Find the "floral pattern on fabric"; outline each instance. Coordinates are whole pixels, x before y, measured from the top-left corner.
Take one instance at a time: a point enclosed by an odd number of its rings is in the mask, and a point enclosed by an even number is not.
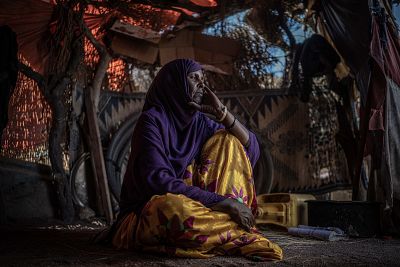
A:
[[[225,195],[231,198],[235,199],[241,203],[246,204],[248,204],[248,196],[244,195],[243,191],[243,187],[242,189],[241,187],[239,193],[236,188],[233,186],[232,185],[232,190],[233,194],[227,194]]]
[[[201,232],[193,229],[193,225],[195,218],[194,216],[191,216],[182,222],[179,217],[175,214],[170,220],[166,217],[162,211],[158,209],[158,216],[159,222],[158,229],[159,233],[156,237],[160,243],[169,246],[178,246],[183,245],[186,247],[192,248],[201,247],[201,245],[207,241],[208,237],[207,235],[195,234]]]
[[[241,247],[248,245],[254,242],[257,238],[255,237],[249,237],[249,235],[245,234],[243,234],[238,238],[232,241],[236,246]]]
[[[201,164],[198,169],[198,172],[202,175],[206,174],[209,171],[210,167],[214,162],[212,160],[208,159],[203,159]]]
[[[226,238],[225,238],[223,234],[219,234],[220,242],[221,240],[221,245],[225,244],[231,241],[231,231],[227,231]]]

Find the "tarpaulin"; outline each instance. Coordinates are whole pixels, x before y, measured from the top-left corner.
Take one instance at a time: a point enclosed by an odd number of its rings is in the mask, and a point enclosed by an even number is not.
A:
[[[17,35],[17,39],[19,51],[22,55],[29,63],[33,69],[43,74],[45,65],[48,58],[48,47],[46,47],[47,42],[50,32],[50,26],[53,13],[54,5],[43,1],[33,0],[21,0],[17,1],[11,0],[0,0],[0,25],[8,25]],[[111,13],[105,14],[84,14],[84,21],[87,26],[91,30],[98,27],[107,21],[111,15]]]
[[[53,11],[53,5],[42,1],[32,0],[21,0],[17,1],[13,0],[0,0],[0,25],[8,25],[17,35],[17,40],[19,48],[19,52],[26,58],[33,68],[38,72],[43,73],[44,62],[47,58],[47,52],[44,46],[46,43],[44,39],[49,29],[48,25],[51,19]]]

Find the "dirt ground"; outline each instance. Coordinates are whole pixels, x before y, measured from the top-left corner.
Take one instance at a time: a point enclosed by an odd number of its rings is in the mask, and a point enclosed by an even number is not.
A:
[[[117,251],[111,248],[92,244],[89,239],[100,229],[85,227],[61,227],[54,226],[38,228],[19,228],[1,227],[0,232],[0,266],[140,266],[221,266],[334,266],[400,266],[400,239],[379,239],[375,238],[365,239],[352,239],[333,242],[329,242],[303,238],[293,237],[281,232],[264,232],[267,237],[281,246],[284,251],[284,260],[279,262],[253,262],[241,257],[216,257],[209,259],[180,259],[134,252],[122,251]]]

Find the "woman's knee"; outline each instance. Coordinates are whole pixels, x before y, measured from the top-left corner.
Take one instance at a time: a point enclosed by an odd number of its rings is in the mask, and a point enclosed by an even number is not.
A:
[[[205,145],[205,147],[209,147],[224,146],[229,145],[235,149],[238,149],[243,150],[243,146],[237,137],[232,134],[228,131],[227,131],[223,129],[218,131],[212,136],[208,139]]]

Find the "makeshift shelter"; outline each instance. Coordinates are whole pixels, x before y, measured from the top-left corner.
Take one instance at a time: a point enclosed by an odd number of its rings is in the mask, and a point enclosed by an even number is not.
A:
[[[32,263],[71,264],[94,263],[148,265],[154,258],[136,259],[144,256],[129,252],[116,255],[114,250],[94,246],[89,249],[86,241],[93,232],[63,232],[53,233],[53,229],[88,229],[97,224],[96,231],[113,221],[118,211],[118,199],[129,153],[131,136],[145,99],[146,89],[160,66],[174,58],[187,57],[198,60],[211,78],[209,83],[228,86],[215,87],[219,98],[237,118],[257,135],[262,153],[253,173],[258,193],[281,192],[314,194],[319,195],[339,189],[353,189],[353,198],[362,200],[362,188],[368,183],[368,200],[383,201],[385,218],[383,228],[392,234],[400,222],[399,172],[398,167],[400,118],[398,112],[399,94],[399,41],[389,5],[384,1],[327,0],[313,1],[247,1],[201,0],[179,1],[90,1],[2,0],[0,4],[0,38],[7,41],[0,45],[7,58],[0,55],[0,128],[2,132],[0,164],[0,225],[51,222],[50,229],[39,233],[26,232],[10,231],[4,234],[0,250],[13,254],[11,263],[41,254],[46,255]],[[311,12],[306,22],[337,52],[342,63],[337,69],[344,87],[360,97],[361,112],[350,123],[357,126],[350,132],[340,132],[340,112],[336,105],[341,102],[326,84],[326,77],[314,77],[309,89],[310,102],[300,101],[303,91],[297,83],[289,87],[299,45],[286,21],[304,16],[306,8]],[[337,265],[343,256],[348,264],[368,264],[381,265],[397,263],[398,240],[369,239],[361,246],[355,241],[321,246],[321,241],[300,240],[280,234],[270,237],[284,248],[287,258],[283,265],[298,265],[300,257],[306,257],[311,266],[323,263]],[[243,41],[243,29],[220,37],[207,35],[203,32],[204,26],[222,20],[230,14],[253,7],[246,17],[248,30],[256,38]],[[284,68],[281,77],[269,73],[262,75],[267,55],[251,49],[262,47],[265,35],[268,44],[275,42],[285,47]],[[182,259],[165,264],[165,259],[158,260],[161,265],[192,264],[214,264],[213,260],[197,261]],[[324,209],[338,221],[347,221],[359,214],[350,211],[341,218],[332,210]],[[281,209],[275,214],[286,222],[299,210],[292,207],[283,217]],[[245,259],[221,260],[217,265],[232,264],[246,264]],[[288,201],[275,205],[280,208],[294,201],[291,194],[283,194]],[[315,51],[301,60],[313,62],[312,56],[320,57],[321,51]],[[13,249],[23,243],[32,245],[28,252]],[[349,147],[339,141],[340,134],[348,135]],[[379,209],[375,209],[373,224],[378,225]],[[357,115],[357,102],[351,98],[352,110]],[[372,165],[365,164],[365,155],[370,155]],[[84,223],[76,226],[68,224],[77,219]],[[249,58],[254,60],[244,67],[239,65]],[[348,159],[351,155],[358,155],[356,164]],[[54,218],[63,220],[63,226],[55,225]],[[2,131],[7,117],[6,106],[9,105],[7,127]],[[360,149],[355,152],[355,138]],[[141,71],[145,73],[142,77],[134,76]],[[317,91],[316,87],[324,87],[325,91]],[[311,38],[306,38],[303,48]]]
[[[199,22],[216,8],[213,1],[198,2],[189,4],[193,11],[184,10],[181,14],[174,9],[175,2],[166,10],[140,4],[122,4],[116,7],[99,4],[79,7],[80,12],[74,13],[68,8],[73,2],[56,5],[42,1],[31,0],[18,3],[3,1],[2,6],[1,23],[7,23],[17,34],[21,59],[20,68],[24,74],[34,79],[36,83],[22,75],[17,90],[33,88],[33,97],[46,99],[50,106],[25,105],[15,115],[26,117],[26,112],[32,112],[37,120],[34,135],[29,129],[20,134],[9,134],[7,129],[4,144],[5,155],[11,157],[21,157],[22,150],[25,159],[30,158],[52,165],[52,176],[58,186],[56,190],[64,220],[73,217],[72,202],[88,214],[92,214],[87,208],[90,201],[99,214],[112,218],[113,198],[109,196],[107,187],[110,186],[112,195],[117,199],[124,162],[129,154],[128,145],[135,121],[143,103],[144,92],[130,93],[129,65],[138,62],[142,64],[163,64],[176,57],[190,57],[202,62],[205,69],[218,73],[228,74],[232,72],[233,61],[240,48],[237,42],[230,39],[204,35],[200,31]],[[257,169],[260,192],[267,192],[271,190],[308,192],[349,185],[347,174],[331,172],[328,179],[309,179],[321,175],[317,165],[308,158],[307,107],[294,96],[287,95],[286,88],[260,91],[243,88],[245,90],[219,93],[224,103],[239,116],[241,120],[259,134],[264,153]],[[198,12],[200,17],[189,17],[192,22],[182,23],[172,31],[168,28],[192,12]],[[232,4],[226,12],[246,7],[238,2]],[[86,153],[81,144],[85,136],[90,136],[86,141],[90,156]],[[79,65],[72,59],[84,56],[85,66]],[[66,141],[63,137],[67,120],[69,124],[69,136]],[[20,122],[12,121],[8,129],[16,129]],[[78,24],[63,18],[73,18],[84,23]],[[31,12],[32,23],[27,23],[27,12]],[[89,164],[94,165],[90,174],[84,174],[90,170]],[[50,132],[50,143],[47,147],[47,139]],[[100,94],[100,88],[108,89]],[[50,158],[45,157],[48,148]],[[98,177],[94,181],[86,177]],[[26,139],[21,143],[21,134]],[[273,180],[272,164],[275,171]]]
[[[133,65],[147,66],[151,73],[157,72],[155,65],[161,65],[176,57],[191,57],[201,62],[206,70],[223,75],[234,73],[235,59],[242,51],[238,41],[223,37],[207,36],[201,32],[203,24],[218,20],[232,12],[252,7],[247,1],[233,1],[229,3],[217,1],[152,1],[152,5],[147,5],[141,1],[120,1],[116,4],[94,1],[89,4],[71,1],[52,2],[33,0],[16,1],[4,1],[0,3],[0,25],[7,24],[16,34],[19,50],[19,79],[15,91],[20,98],[11,99],[12,104],[19,107],[10,114],[18,119],[10,122],[4,133],[3,155],[10,158],[22,158],[51,165],[51,171],[46,167],[40,166],[41,176],[50,176],[56,187],[47,180],[44,192],[58,192],[45,200],[53,203],[56,196],[64,221],[70,221],[74,218],[73,205],[78,209],[82,218],[93,216],[92,208],[111,222],[116,211],[121,179],[129,151],[130,136],[143,103],[145,92],[135,92],[131,75]],[[318,105],[325,106],[324,113],[334,113],[330,102],[305,104],[285,88],[267,88],[263,90],[246,87],[239,90],[218,92],[221,99],[238,117],[241,121],[258,134],[263,153],[255,172],[260,193],[274,191],[320,193],[351,186],[350,176],[346,171],[346,160],[334,141],[328,145],[316,145],[313,141],[318,133],[310,134],[310,127],[319,128],[318,124],[310,125],[310,112],[319,113]],[[35,120],[35,128],[31,130],[20,129],[28,120]],[[16,180],[8,185],[7,197],[12,195],[17,184]],[[48,217],[56,216],[57,211],[50,205],[45,209]],[[336,48],[340,52],[339,45],[332,36],[338,31],[334,29],[330,35]],[[12,206],[8,206],[3,218],[10,217]],[[361,25],[368,31],[368,19],[363,18]],[[324,11],[332,2],[321,1]],[[17,101],[28,101],[30,105],[17,105]],[[316,157],[320,151],[326,151],[326,157]],[[30,94],[20,94],[21,90],[30,91]],[[36,166],[28,166],[34,173]],[[22,167],[15,163],[15,168]]]
[[[64,169],[68,169],[68,161],[63,160],[63,154],[73,162],[77,158],[69,158],[70,154],[64,148],[64,139],[67,116],[72,115],[68,111],[72,106],[68,95],[61,96],[69,91],[79,94],[79,90],[70,90],[91,84],[91,96],[88,96],[88,90],[83,91],[86,96],[86,107],[89,135],[90,146],[97,151],[91,151],[94,168],[95,176],[99,177],[96,188],[101,197],[102,202],[102,211],[110,221],[112,216],[110,208],[106,177],[96,114],[104,75],[107,69],[113,74],[108,75],[107,88],[123,88],[127,73],[124,69],[125,63],[115,60],[108,66],[112,59],[104,44],[114,36],[105,34],[104,28],[118,18],[129,21],[130,25],[140,25],[155,30],[159,31],[175,24],[180,17],[197,12],[199,21],[203,20],[202,13],[211,11],[216,4],[212,1],[199,1],[185,5],[186,9],[179,14],[180,4],[167,3],[168,10],[156,8],[138,3],[134,4],[122,3],[117,7],[110,6],[106,3],[94,3],[94,5],[81,5],[77,2],[69,1],[56,3],[43,1],[22,1],[17,3],[10,1],[2,1],[1,6],[2,11],[0,24],[7,24],[16,33],[21,61],[26,60],[20,67],[26,75],[35,80],[39,90],[44,95],[52,110],[52,125],[43,118],[49,118],[50,112],[47,108],[35,130],[41,132],[49,132],[49,154],[55,180],[58,187],[58,195],[63,217],[67,221],[73,219],[73,211],[68,179]],[[38,134],[32,135],[32,131],[25,131],[22,135],[28,140],[21,142],[21,135],[16,135],[18,147],[14,150],[14,155],[22,150],[32,154],[32,158],[37,158],[37,154],[47,149],[45,144],[48,136]],[[81,76],[75,74],[79,65],[80,58],[84,55],[88,67],[98,68],[96,73],[87,69]],[[6,138],[4,145],[7,151],[13,151],[12,139]],[[72,148],[76,148],[77,139],[71,139]],[[34,114],[38,112],[37,107],[29,106]],[[72,124],[73,131],[77,131],[77,124]],[[74,107],[78,106],[77,113],[82,106],[74,103]],[[33,152],[26,151],[33,147],[37,150]],[[40,149],[36,143],[44,144]],[[86,34],[86,41],[81,37]],[[94,37],[91,31],[96,32]],[[73,75],[74,81],[70,83]],[[27,111],[25,106],[23,112]],[[96,67],[98,61],[100,65]]]

